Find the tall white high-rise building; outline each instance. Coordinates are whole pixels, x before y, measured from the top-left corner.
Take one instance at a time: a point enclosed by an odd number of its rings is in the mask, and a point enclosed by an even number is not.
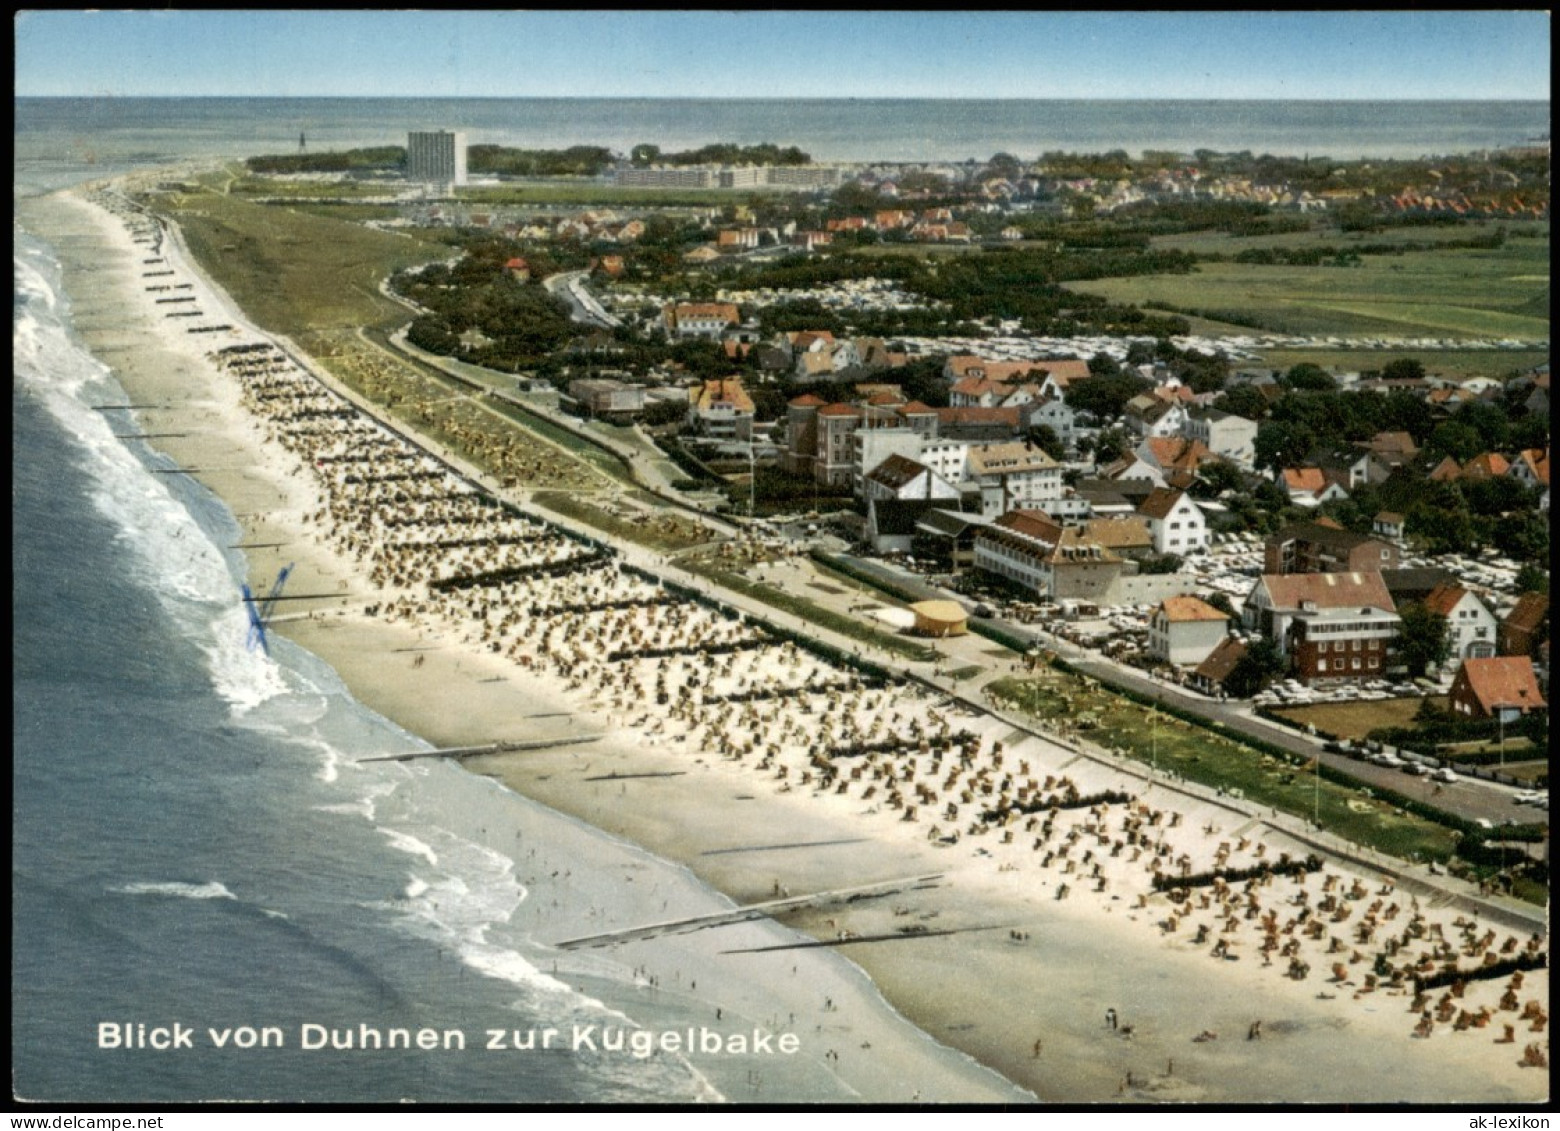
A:
[[[465,185],[467,178],[465,133],[461,132],[441,131],[413,131],[408,134],[407,176],[410,181],[453,187]]]

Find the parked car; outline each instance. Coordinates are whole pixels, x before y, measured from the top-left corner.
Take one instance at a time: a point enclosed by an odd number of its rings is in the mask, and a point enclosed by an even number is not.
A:
[[[1401,766],[1402,772],[1411,776],[1419,777],[1427,775],[1429,772],[1424,766],[1416,762],[1408,762]]]

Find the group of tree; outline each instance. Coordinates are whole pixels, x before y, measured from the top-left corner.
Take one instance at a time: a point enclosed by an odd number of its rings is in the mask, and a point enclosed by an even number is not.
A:
[[[579,327],[571,321],[568,305],[534,281],[521,281],[504,268],[514,249],[505,240],[474,241],[455,264],[434,264],[417,271],[399,273],[393,280],[395,290],[429,311],[413,321],[409,334],[410,341],[432,352],[460,356],[477,364],[508,371],[528,369],[565,347],[577,335]]]
[[[607,147],[575,146],[560,150],[524,149],[487,144],[470,145],[467,150],[467,165],[470,172],[522,177],[582,176],[598,176],[612,165],[613,155]]]
[[[666,153],[657,145],[646,143],[635,145],[629,153],[630,163],[638,168],[656,165],[693,165],[710,164],[733,165],[805,165],[811,162],[811,156],[795,146],[780,146],[767,142],[754,145],[743,145],[736,143],[714,143],[690,150]]]
[[[263,174],[336,173],[399,170],[405,168],[407,152],[404,146],[381,146],[340,151],[308,152],[295,154],[254,156],[246,159],[246,166],[251,172]]]

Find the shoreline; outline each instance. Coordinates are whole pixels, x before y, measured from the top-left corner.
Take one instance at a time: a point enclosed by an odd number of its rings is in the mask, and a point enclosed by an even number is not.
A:
[[[741,903],[762,900],[779,887],[801,892],[838,889],[877,879],[940,872],[950,877],[903,917],[881,903],[798,916],[799,924],[825,939],[843,929],[861,938],[841,947],[903,1015],[927,1033],[1048,1099],[1065,1102],[1539,1101],[1545,1074],[1513,1071],[1509,1049],[1488,1050],[1489,1034],[1462,1033],[1420,1043],[1409,1038],[1413,1017],[1391,998],[1350,1012],[1348,988],[1326,999],[1315,996],[1322,979],[1296,986],[1262,975],[1257,961],[1211,967],[1205,949],[1138,921],[1164,914],[1164,903],[1136,906],[1129,898],[1061,900],[1056,874],[1037,873],[1033,862],[1005,871],[989,858],[998,850],[929,841],[922,826],[862,814],[863,798],[819,801],[754,774],[751,768],[619,723],[609,708],[577,705],[580,730],[610,734],[601,745],[469,758],[470,769],[496,778],[514,791],[686,866],[702,880]],[[182,418],[215,429],[208,441],[158,445],[186,464],[200,466],[215,437],[248,439],[253,465],[201,476],[242,517],[246,542],[286,541],[286,551],[250,555],[252,576],[273,572],[297,551],[296,587],[305,593],[347,587],[312,618],[276,627],[332,665],[360,701],[440,746],[494,741],[538,704],[568,700],[562,682],[532,673],[524,690],[508,679],[514,667],[444,632],[363,617],[351,609],[373,593],[356,571],[307,535],[311,494],[268,453],[229,383],[200,370],[198,351],[177,350],[202,400],[157,414],[155,431]],[[1218,825],[1226,839],[1238,835],[1218,808],[1175,797],[1186,827]],[[1009,755],[1084,773],[1040,740],[1024,738]],[[399,648],[432,647],[414,678],[386,661]],[[1090,786],[1118,788],[1129,775],[1089,765]],[[436,687],[466,701],[457,713],[413,692]],[[989,717],[959,720],[1001,740],[1012,728]],[[113,329],[90,327],[77,326],[94,347],[114,348]],[[1238,1044],[1239,1032],[1264,1019],[1268,1039]],[[140,389],[120,378],[133,397],[156,394],[159,382],[142,373]],[[1132,1025],[1131,1039],[1100,1021],[1108,1009]],[[172,335],[147,315],[142,332],[167,344]],[[1376,1063],[1368,1080],[1351,1079],[1366,1049]],[[921,938],[901,932],[907,917],[929,926]],[[1224,1042],[1190,1043],[1199,1032],[1221,1032]],[[1265,837],[1277,850],[1298,848],[1275,832]],[[1527,984],[1540,997],[1548,990],[1546,973]],[[1111,881],[1126,885],[1126,872],[1113,866]],[[873,1059],[845,1050],[841,1062]],[[127,311],[142,296],[123,293]],[[1455,1080],[1457,1068],[1480,1081]]]

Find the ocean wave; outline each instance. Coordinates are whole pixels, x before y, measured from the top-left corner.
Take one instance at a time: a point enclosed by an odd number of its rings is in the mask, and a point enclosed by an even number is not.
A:
[[[234,606],[211,619],[211,639],[201,647],[207,658],[207,668],[214,689],[229,705],[231,717],[240,719],[268,701],[287,694],[289,690],[283,670],[265,651],[247,646],[249,623],[247,610]]]
[[[390,828],[380,827],[378,831],[388,839],[393,847],[403,852],[424,858],[431,866],[438,866],[439,860],[432,847],[425,842],[413,836]],[[451,877],[459,883],[459,877]],[[460,886],[464,887],[463,881]]]
[[[202,884],[170,881],[166,882],[136,882],[108,889],[117,893],[133,895],[156,895],[199,900],[214,899],[237,900],[236,896],[220,882],[212,881]]]
[[[17,255],[12,258],[20,303],[13,314],[13,365],[18,383],[39,399],[86,455],[81,465],[91,480],[90,499],[95,508],[116,525],[117,536],[157,580],[154,589],[162,603],[193,637],[206,637],[205,650],[213,685],[238,715],[287,690],[281,671],[263,653],[246,648],[249,623],[230,564],[184,502],[118,437],[107,413],[93,409],[94,402],[121,402],[127,398],[108,369],[73,338],[64,319],[59,288],[53,277],[58,267],[38,252],[39,264]]]

